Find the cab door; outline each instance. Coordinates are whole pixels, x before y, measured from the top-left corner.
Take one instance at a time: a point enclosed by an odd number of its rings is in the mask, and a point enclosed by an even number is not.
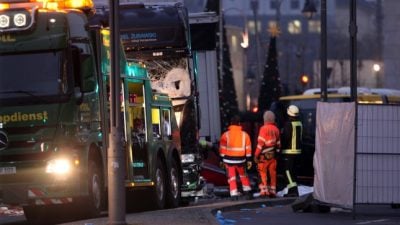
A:
[[[128,136],[127,141],[127,150],[128,172],[133,180],[133,182],[149,182],[150,180],[149,172],[148,141],[148,126],[146,116],[146,105],[144,101],[145,98],[144,93],[144,86],[143,82],[139,83],[134,82],[128,83],[127,100],[128,104],[127,111],[127,132]]]

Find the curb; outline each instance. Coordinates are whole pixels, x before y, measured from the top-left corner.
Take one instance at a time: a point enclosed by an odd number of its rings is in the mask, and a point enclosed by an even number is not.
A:
[[[214,216],[216,215],[218,211],[225,212],[233,211],[243,209],[241,208],[246,208],[250,209],[259,208],[264,206],[269,207],[280,205],[286,205],[291,204],[298,198],[294,197],[286,197],[284,198],[265,199],[247,200],[244,202],[239,202],[236,204],[228,206],[221,207],[219,208],[215,208],[211,210],[211,214]]]
[[[202,225],[206,224],[213,225],[219,225],[221,224],[217,218],[216,215],[218,211],[225,212],[239,210],[244,208],[251,209],[265,207],[271,207],[281,205],[285,205],[293,203],[297,198],[293,198],[283,197],[282,198],[266,199],[262,199],[244,200],[235,202],[229,201],[221,201],[213,203],[209,205],[201,205],[184,207],[173,209],[169,209],[153,211],[147,211],[131,214],[127,214],[125,218],[127,225],[158,225],[171,224],[194,225]],[[82,225],[86,224],[101,225],[108,225],[108,217],[102,217],[100,218],[95,218],[65,223],[62,225]]]

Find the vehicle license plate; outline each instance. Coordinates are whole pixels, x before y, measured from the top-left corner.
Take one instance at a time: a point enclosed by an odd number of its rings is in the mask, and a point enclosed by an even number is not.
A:
[[[0,175],[13,174],[17,173],[16,172],[16,167],[0,167]]]

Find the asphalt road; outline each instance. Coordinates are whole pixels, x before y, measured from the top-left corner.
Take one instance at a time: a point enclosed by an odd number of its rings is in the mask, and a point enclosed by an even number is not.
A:
[[[355,212],[336,208],[332,208],[330,212],[326,213],[310,212],[293,212],[291,205],[295,198],[277,198],[275,199],[259,199],[240,201],[232,201],[224,199],[203,200],[192,206],[173,209],[153,211],[129,212],[126,215],[126,222],[130,225],[171,225],[175,224],[184,225],[270,225],[290,225],[297,224],[318,225],[322,224],[327,225],[392,225],[396,224],[400,225],[400,208],[393,208],[388,205],[358,205]],[[62,225],[81,225],[88,224],[99,225],[108,224],[108,218],[106,213],[103,217],[97,218],[76,220],[72,222],[63,221]],[[0,225],[25,225],[30,224],[24,220],[24,216],[18,216],[12,217],[0,217]],[[217,211],[221,211],[221,215],[217,216]]]
[[[309,212],[293,212],[291,205],[283,205],[279,204],[272,206],[266,206],[262,204],[255,208],[243,207],[239,209],[229,211],[221,212],[221,217],[219,218],[220,224],[229,225],[262,225],[260,224],[269,225],[291,225],[296,224],[319,225],[323,224],[327,225],[389,225],[400,224],[400,209],[394,209],[387,205],[364,205],[356,206],[356,210],[354,214],[351,210],[345,210],[337,208],[331,208],[331,212],[327,213]]]

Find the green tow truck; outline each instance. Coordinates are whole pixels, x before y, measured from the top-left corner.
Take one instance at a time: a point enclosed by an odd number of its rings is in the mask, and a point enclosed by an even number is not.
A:
[[[0,0],[0,202],[7,204],[17,204],[23,206],[27,220],[45,219],[47,210],[62,205],[78,206],[87,213],[97,216],[105,208],[107,200],[107,153],[109,132],[110,94],[109,82],[110,78],[110,43],[108,27],[96,20],[95,12],[92,1],[49,0],[49,1]],[[154,208],[176,207],[180,204],[182,179],[181,146],[180,134],[172,103],[167,95],[153,92],[145,65],[133,59],[127,59],[121,47],[121,113],[123,124],[123,146],[126,162],[123,167],[125,176],[125,185],[127,189],[147,189],[146,201],[153,203]],[[128,199],[127,202],[141,202],[141,199]]]

